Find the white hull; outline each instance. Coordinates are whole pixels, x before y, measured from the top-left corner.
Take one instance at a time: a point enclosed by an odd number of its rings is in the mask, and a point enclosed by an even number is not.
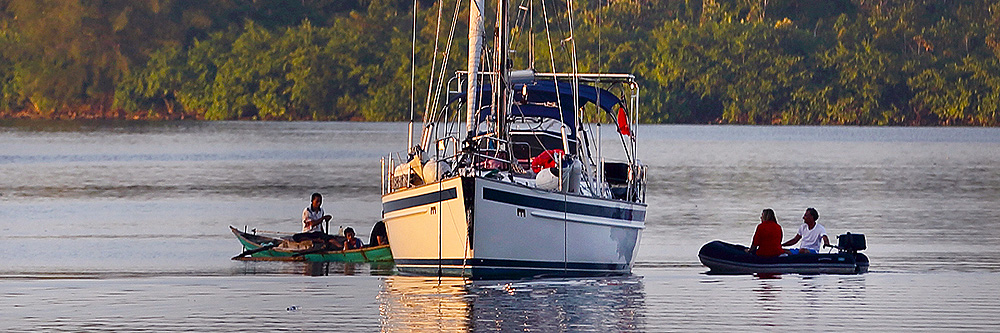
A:
[[[632,267],[644,225],[646,205],[626,201],[601,199],[535,189],[520,185],[481,178],[455,177],[440,182],[398,191],[383,196],[384,220],[392,243],[394,260],[398,269],[404,273],[469,276],[475,278],[531,276],[576,276],[628,274]]]

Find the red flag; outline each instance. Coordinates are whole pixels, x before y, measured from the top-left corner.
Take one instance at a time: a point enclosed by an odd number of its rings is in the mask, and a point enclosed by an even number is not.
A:
[[[617,120],[618,131],[620,134],[632,136],[628,123],[628,120],[624,108],[620,106],[618,111]]]

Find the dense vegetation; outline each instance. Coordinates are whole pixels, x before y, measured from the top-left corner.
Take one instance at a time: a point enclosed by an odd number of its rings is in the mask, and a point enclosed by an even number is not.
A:
[[[993,0],[593,0],[576,2],[574,31],[581,71],[634,72],[643,80],[644,122],[686,123],[914,125],[998,125],[1000,102],[1000,2]],[[412,0],[342,0],[320,1],[284,0],[0,0],[0,117],[71,118],[146,118],[402,120],[409,112]],[[418,1],[417,105],[423,105],[432,67],[440,68],[443,58],[432,62],[435,35],[439,37],[438,56],[444,52],[453,9],[439,10],[438,1]],[[533,43],[536,69],[568,71],[568,43],[545,44],[545,30],[537,25],[520,25],[518,44]],[[563,10],[566,2],[545,0],[546,12],[536,0],[531,13],[537,18],[548,13],[553,40],[563,39],[570,29],[552,13]],[[460,21],[449,61],[450,72],[465,64],[465,23]],[[515,54],[515,67],[528,67],[527,52]],[[434,33],[439,14],[443,20],[442,35]],[[558,55],[554,64],[548,61],[549,50]]]

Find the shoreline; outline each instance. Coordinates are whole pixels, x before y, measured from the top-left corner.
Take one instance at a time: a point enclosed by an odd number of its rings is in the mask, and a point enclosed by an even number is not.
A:
[[[100,110],[96,111],[92,110],[62,110],[45,113],[37,111],[27,110],[14,111],[12,110],[0,110],[0,120],[108,120],[150,121],[171,120],[205,120],[203,117],[195,113],[182,112],[170,113],[161,113],[148,110],[140,112],[130,113],[120,109],[108,111]]]
[[[94,121],[173,121],[182,120],[205,121],[262,121],[266,122],[323,121],[364,122],[406,122],[406,119],[386,121],[360,119],[356,116],[349,119],[323,119],[301,118],[277,119],[262,119],[255,117],[243,117],[235,119],[223,119],[219,120],[207,119],[202,115],[194,112],[159,112],[148,110],[137,112],[128,112],[121,109],[107,111],[101,110],[85,110],[62,110],[46,113],[30,110],[13,111],[9,110],[0,110],[0,122],[21,121],[77,121],[81,120]],[[739,123],[723,123],[718,120],[706,123],[666,122],[658,123],[640,123],[640,125],[718,125],[741,126],[806,126],[829,127],[896,127],[901,128],[912,127],[999,128],[1000,124],[946,123],[902,124],[889,124],[885,125],[869,124],[816,124],[810,123],[792,124],[770,123],[759,124]]]

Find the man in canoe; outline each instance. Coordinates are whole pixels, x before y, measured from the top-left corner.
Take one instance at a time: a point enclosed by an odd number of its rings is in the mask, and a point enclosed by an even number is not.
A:
[[[303,210],[302,221],[302,232],[297,234],[293,235],[293,240],[297,242],[308,240],[317,240],[332,243],[335,247],[339,248],[343,245],[338,242],[330,235],[323,231],[322,223],[332,220],[332,215],[326,215],[322,207],[322,195],[319,193],[313,193],[311,197],[311,205]]]
[[[756,228],[750,248],[747,249],[748,252],[764,257],[773,257],[781,255],[784,251],[781,247],[782,231],[780,225],[777,223],[774,211],[771,209],[764,209],[760,218],[761,222]]]
[[[823,247],[831,247],[826,231],[824,226],[816,222],[819,216],[815,208],[807,208],[803,217],[804,224],[800,226],[796,235],[790,240],[781,244],[781,246],[790,246],[795,244],[801,240],[799,248],[786,250],[790,254],[814,254],[819,252],[820,248],[820,242],[822,239]]]
[[[303,225],[302,232],[305,233],[323,232],[322,223],[330,221],[333,217],[330,215],[326,215],[322,207],[321,209],[322,201],[322,195],[319,193],[313,193],[311,197],[311,205],[304,210],[302,220]]]

